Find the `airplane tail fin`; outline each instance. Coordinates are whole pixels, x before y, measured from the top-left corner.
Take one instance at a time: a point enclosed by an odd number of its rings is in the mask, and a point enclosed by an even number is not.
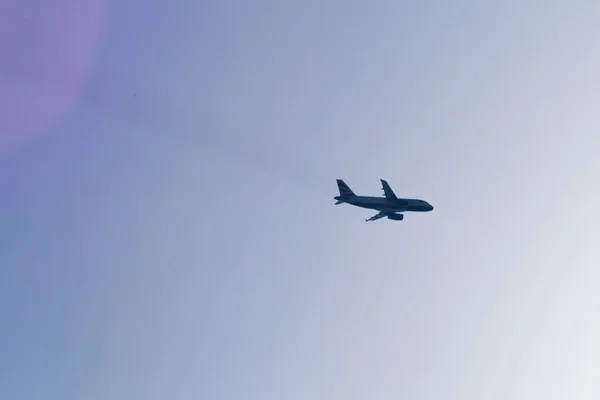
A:
[[[341,198],[346,197],[350,197],[355,196],[355,194],[343,180],[339,179],[337,179],[337,183],[340,195]]]

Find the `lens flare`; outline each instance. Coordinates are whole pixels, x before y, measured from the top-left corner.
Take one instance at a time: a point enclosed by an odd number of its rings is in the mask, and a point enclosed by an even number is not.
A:
[[[0,88],[0,157],[20,148],[40,135],[73,105],[82,89],[100,36],[105,14],[104,0],[59,0],[50,2],[45,0],[23,0],[12,2],[0,2]]]

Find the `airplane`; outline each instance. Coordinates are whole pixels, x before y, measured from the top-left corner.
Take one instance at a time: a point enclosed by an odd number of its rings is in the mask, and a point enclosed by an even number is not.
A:
[[[401,221],[405,218],[402,212],[427,212],[431,211],[435,208],[426,201],[418,199],[412,199],[398,198],[385,180],[380,179],[385,197],[361,196],[356,195],[343,180],[337,178],[337,183],[340,195],[333,198],[338,201],[334,204],[337,205],[345,203],[363,208],[378,210],[380,212],[374,216],[366,220],[366,222],[373,221],[386,217],[391,220]]]

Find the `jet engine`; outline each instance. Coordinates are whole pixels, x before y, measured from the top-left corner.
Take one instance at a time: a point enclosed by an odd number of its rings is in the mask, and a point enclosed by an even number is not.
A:
[[[404,215],[402,214],[391,214],[387,216],[387,218],[393,220],[400,221],[404,219]]]

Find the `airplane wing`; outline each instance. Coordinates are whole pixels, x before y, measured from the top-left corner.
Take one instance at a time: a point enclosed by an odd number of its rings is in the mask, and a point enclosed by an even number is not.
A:
[[[382,189],[384,192],[385,197],[389,199],[397,199],[397,197],[387,182],[386,180],[380,179],[382,185]]]
[[[378,220],[379,219],[387,216],[389,214],[382,212],[381,212],[368,219],[366,219],[366,222]]]

